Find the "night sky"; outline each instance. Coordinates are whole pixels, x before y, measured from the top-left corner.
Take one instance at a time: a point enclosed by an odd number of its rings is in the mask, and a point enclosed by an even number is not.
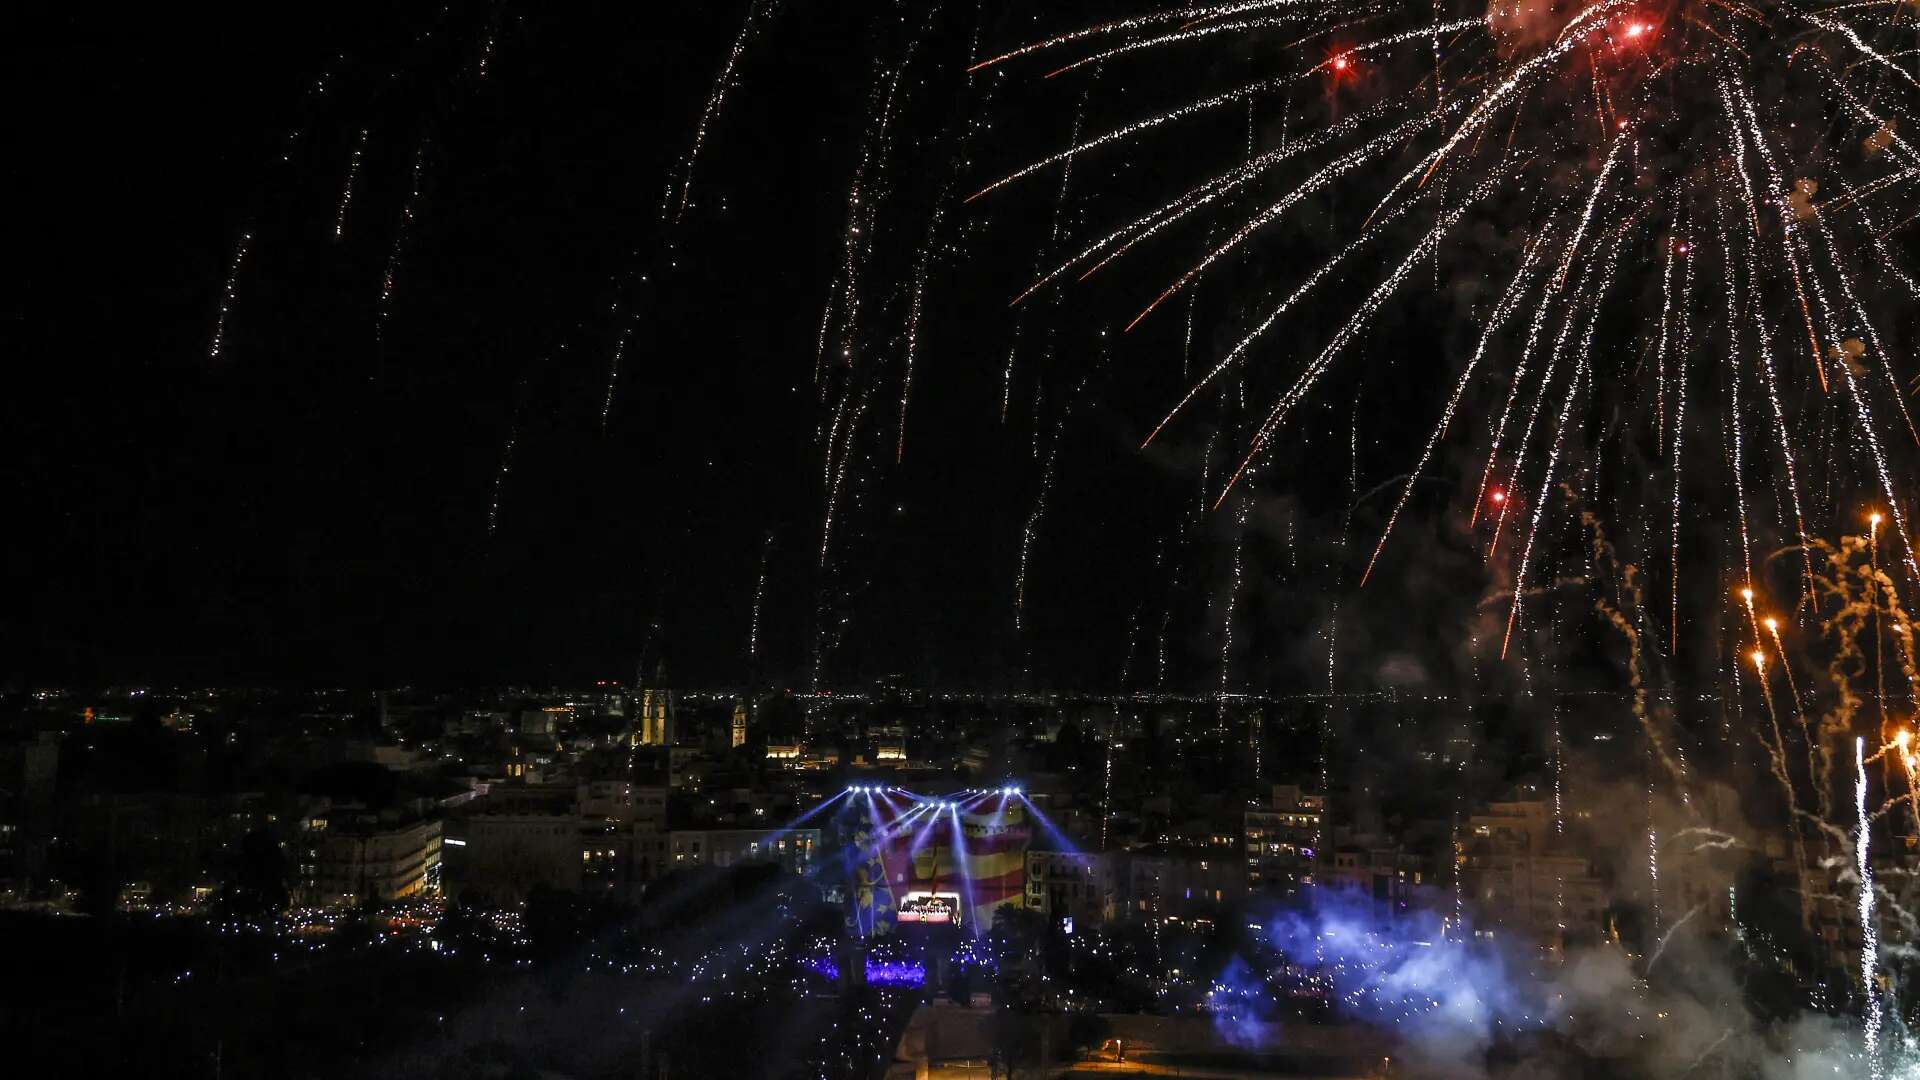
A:
[[[892,70],[915,31],[840,4],[787,6],[751,43],[694,171],[694,198],[677,225],[662,217],[745,7],[742,3],[457,6],[439,13],[139,11],[114,20],[56,16],[30,27],[13,73],[24,128],[7,165],[26,245],[3,310],[16,382],[4,399],[8,680],[470,683],[621,678],[661,657],[684,682],[850,685],[880,675],[980,686],[1217,688],[1224,612],[1233,597],[1232,687],[1285,691],[1324,685],[1331,612],[1346,597],[1341,649],[1371,654],[1361,673],[1416,687],[1453,672],[1491,579],[1423,489],[1368,594],[1350,589],[1408,466],[1486,298],[1471,268],[1383,313],[1364,365],[1330,380],[1237,501],[1204,513],[1295,361],[1282,349],[1142,451],[1143,436],[1200,372],[1307,262],[1333,250],[1372,205],[1366,190],[1331,193],[1195,292],[1127,335],[1119,329],[1204,247],[1201,229],[1013,312],[1006,303],[1034,274],[1187,181],[1275,141],[1277,115],[1338,117],[1372,92],[1362,81],[1205,119],[1139,149],[1078,160],[1064,201],[1058,168],[969,204],[959,197],[1069,142],[1081,104],[1087,132],[1245,80],[1259,58],[1244,42],[1189,57],[1040,79],[1050,64],[966,82],[974,34],[990,49],[1085,21],[1091,6],[975,26],[972,4],[939,11],[908,64],[873,197],[882,233],[864,270],[866,403],[826,568],[822,568],[823,444],[836,404],[814,379],[822,310],[844,252],[849,187],[874,124],[877,72]],[[903,454],[896,465],[905,314],[937,205]],[[1348,283],[1290,325],[1288,344],[1323,338],[1361,286]],[[1477,464],[1464,449],[1437,460],[1432,497],[1470,488]],[[219,357],[208,355],[224,284],[241,233],[250,232]],[[418,159],[421,173],[384,323],[378,307]],[[1457,266],[1518,243],[1491,225],[1461,242]],[[747,655],[762,559],[768,569],[756,657]],[[1024,608],[1016,630],[1014,582],[1032,528]],[[610,358],[627,341],[604,430]]]

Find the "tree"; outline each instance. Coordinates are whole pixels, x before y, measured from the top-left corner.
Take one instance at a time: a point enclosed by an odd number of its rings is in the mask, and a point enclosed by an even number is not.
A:
[[[1080,1012],[1072,1014],[1068,1024],[1068,1040],[1076,1055],[1082,1056],[1102,1046],[1110,1036],[1111,1024],[1105,1017],[1093,1012]]]
[[[249,919],[273,915],[285,910],[290,902],[287,861],[278,841],[264,830],[252,830],[241,838],[229,879],[219,893],[216,906],[224,917],[238,919]]]
[[[1042,1041],[1036,1016],[1001,1007],[987,1019],[987,1031],[990,1049],[989,1064],[990,1076],[1007,1080],[1017,1080],[1018,1071],[1023,1067],[1041,1063]]]
[[[587,937],[587,918],[581,898],[576,893],[539,884],[529,891],[524,911],[523,923],[527,937],[536,955],[549,961],[567,951]]]
[[[1003,960],[1031,956],[1047,931],[1047,918],[1041,912],[1027,908],[1007,907],[995,912],[990,936],[998,956]]]

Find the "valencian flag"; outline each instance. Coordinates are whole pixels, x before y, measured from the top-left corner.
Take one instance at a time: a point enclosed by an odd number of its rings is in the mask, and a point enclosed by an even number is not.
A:
[[[856,936],[869,937],[890,932],[893,925],[896,907],[882,856],[885,846],[885,828],[872,821],[863,813],[858,821],[850,822],[852,835],[850,870],[851,929]]]
[[[1018,906],[1024,898],[1025,857],[1031,831],[1021,802],[1000,797],[981,800],[957,814],[947,811],[934,813],[924,822],[912,820],[888,837],[881,850],[891,898],[897,900],[896,921],[948,922],[956,918],[977,933],[991,928],[996,912],[1009,905]]]
[[[1029,818],[1019,800],[990,795],[967,804],[967,810],[937,809],[924,803],[851,803],[836,820],[844,842],[850,932],[863,938],[890,934],[899,923],[948,924],[958,922],[976,934],[990,929],[998,910],[1024,902],[1025,859],[1031,833]]]

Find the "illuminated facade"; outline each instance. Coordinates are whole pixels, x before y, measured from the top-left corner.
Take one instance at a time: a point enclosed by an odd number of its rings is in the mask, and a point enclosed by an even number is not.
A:
[[[346,819],[338,824],[326,817],[310,821],[300,864],[301,892],[309,903],[348,906],[367,900],[389,901],[439,891],[442,844],[442,825],[437,819],[398,827],[365,827]]]
[[[710,829],[706,830],[675,830],[670,835],[672,862],[675,867],[708,865],[723,868],[756,861],[773,862],[796,874],[808,873],[821,849],[821,832],[815,829],[761,830],[749,829]]]
[[[639,725],[636,733],[639,745],[658,746],[670,746],[673,741],[673,708],[671,690],[649,688],[641,692]]]
[[[1102,923],[1114,918],[1116,895],[1115,859],[1099,852],[1032,851],[1028,853],[1025,887],[1025,906],[1043,913],[1056,922],[1067,919],[1082,927]]]
[[[1570,937],[1596,936],[1601,930],[1607,898],[1607,886],[1594,874],[1590,860],[1556,833],[1551,804],[1543,800],[1494,801],[1470,817],[1456,867],[1471,905],[1476,935],[1509,934],[1549,949],[1561,949]]]
[[[1297,886],[1311,882],[1324,822],[1324,797],[1308,794],[1295,785],[1274,785],[1269,807],[1244,812],[1243,829],[1247,885],[1254,890],[1290,891]]]

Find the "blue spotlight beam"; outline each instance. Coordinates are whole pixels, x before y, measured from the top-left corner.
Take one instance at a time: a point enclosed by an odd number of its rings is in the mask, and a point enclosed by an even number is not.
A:
[[[780,826],[777,832],[784,833],[796,829],[803,823],[820,814],[835,803],[848,796],[849,791],[842,791],[826,799]]]
[[[1025,811],[1049,834],[1049,838],[1057,845],[1056,850],[1069,853],[1079,853],[1081,849],[1076,845],[1045,815],[1025,795],[1016,795]]]
[[[954,838],[954,856],[957,874],[961,882],[961,900],[966,909],[966,920],[970,933],[977,938],[979,934],[979,924],[977,914],[977,904],[972,876],[968,868],[968,855],[963,823],[960,811],[956,809],[951,812],[951,822]]]

